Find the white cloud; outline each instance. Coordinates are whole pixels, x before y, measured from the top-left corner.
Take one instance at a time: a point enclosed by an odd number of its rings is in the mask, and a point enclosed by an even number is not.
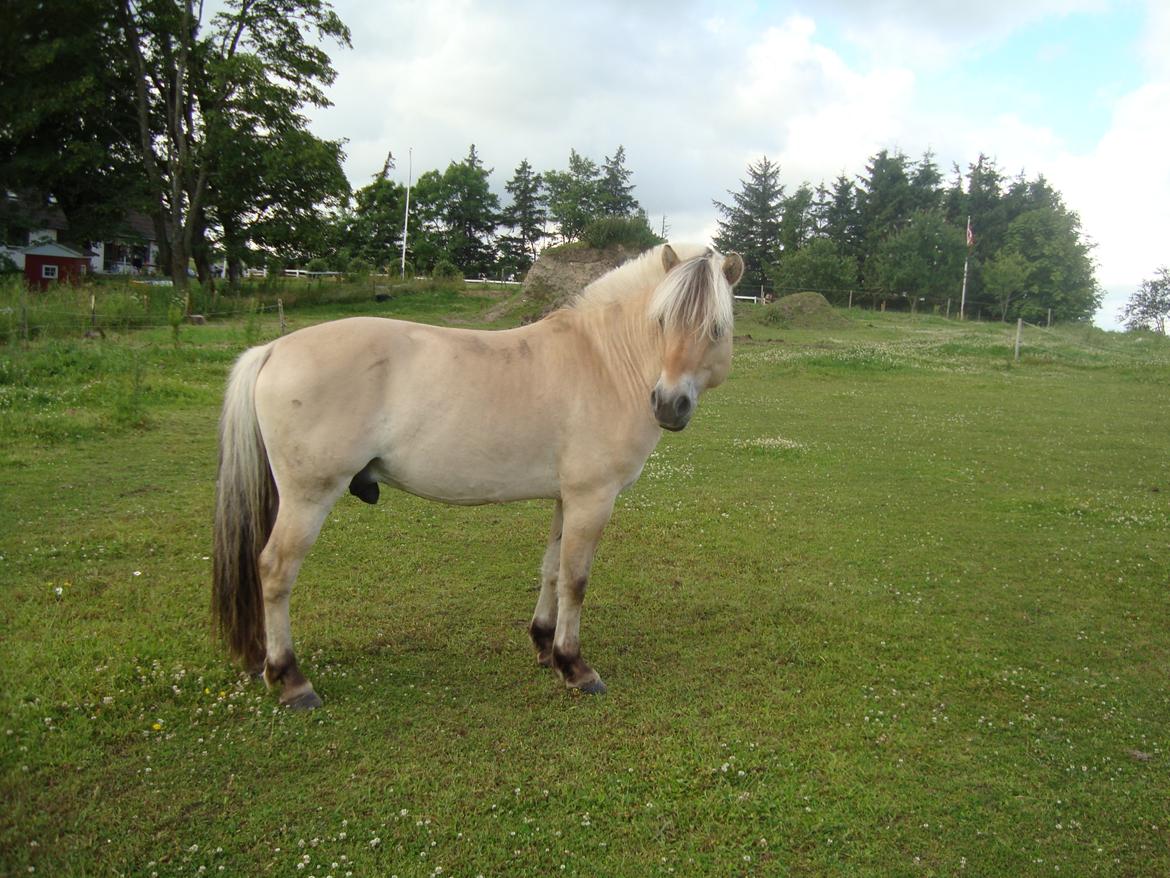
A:
[[[540,170],[565,167],[570,146],[598,161],[624,144],[639,199],[655,221],[664,213],[676,238],[703,239],[715,229],[711,200],[737,188],[747,164],[765,154],[779,162],[788,187],[862,172],[866,159],[881,148],[900,148],[915,158],[931,147],[944,171],[987,150],[1007,173],[1045,174],[1081,214],[1085,229],[1098,243],[1101,282],[1114,288],[1133,287],[1169,257],[1161,238],[1170,227],[1170,165],[1162,156],[1170,137],[1170,5],[1152,0],[1143,51],[1134,58],[1146,63],[1146,84],[1116,98],[1109,130],[1093,148],[1074,153],[1063,133],[1033,121],[1038,96],[1026,81],[1005,90],[1004,104],[991,116],[975,117],[961,102],[928,105],[925,95],[935,73],[963,71],[981,53],[1021,29],[1070,12],[1101,9],[1106,0],[961,0],[820,0],[813,15],[748,3],[671,2],[564,5],[525,0],[514,3],[457,0],[383,3],[337,0],[338,11],[354,32],[354,50],[332,52],[340,76],[330,92],[336,107],[314,115],[314,131],[323,136],[348,138],[347,172],[355,186],[366,182],[393,148],[404,179],[406,149],[414,146],[414,174],[462,158],[473,141],[487,166],[494,166],[497,192],[523,157]]]

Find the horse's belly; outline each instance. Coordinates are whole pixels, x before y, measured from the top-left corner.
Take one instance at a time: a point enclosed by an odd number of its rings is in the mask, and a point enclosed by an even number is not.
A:
[[[530,499],[555,497],[560,494],[555,465],[529,460],[522,465],[503,465],[498,461],[457,461],[429,458],[426,454],[415,453],[385,457],[374,473],[378,481],[425,498],[458,505],[476,505]]]

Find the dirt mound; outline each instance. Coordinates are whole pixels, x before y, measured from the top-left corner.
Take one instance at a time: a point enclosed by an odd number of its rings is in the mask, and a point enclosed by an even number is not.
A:
[[[524,281],[518,310],[533,317],[542,316],[560,307],[579,293],[590,283],[639,253],[620,245],[598,249],[578,242],[545,249],[529,271]]]
[[[762,318],[763,322],[788,328],[811,329],[829,329],[849,325],[849,319],[837,312],[821,294],[813,292],[804,292],[786,296],[766,306]]]

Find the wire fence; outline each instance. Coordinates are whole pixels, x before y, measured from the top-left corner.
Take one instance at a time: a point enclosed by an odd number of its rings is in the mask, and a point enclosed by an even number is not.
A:
[[[276,278],[250,282],[239,290],[208,290],[195,283],[184,295],[178,295],[172,286],[129,280],[105,280],[78,286],[56,285],[44,291],[31,290],[18,279],[0,282],[0,344],[42,337],[61,337],[171,328],[185,324],[243,317],[253,319],[267,315],[279,316],[283,332],[285,309],[337,304],[341,305],[386,298],[405,289],[427,288],[433,280],[398,282],[398,278],[374,276],[343,282],[330,278]]]
[[[930,313],[949,318],[962,318],[980,321],[990,320],[1006,322],[1023,314],[1032,320],[1044,320],[1048,327],[1054,323],[1052,309],[1011,299],[1006,306],[1003,301],[969,297],[964,300],[959,296],[927,295],[923,296],[859,288],[828,288],[779,286],[766,281],[757,291],[738,287],[736,299],[765,304],[787,295],[808,292],[818,293],[833,305],[851,310],[855,309],[917,313]]]

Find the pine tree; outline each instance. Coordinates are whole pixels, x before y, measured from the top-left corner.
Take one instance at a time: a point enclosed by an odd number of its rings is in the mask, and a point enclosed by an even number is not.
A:
[[[536,259],[539,241],[545,236],[544,226],[547,216],[543,201],[543,178],[539,173],[535,173],[527,159],[523,159],[511,178],[504,186],[512,201],[502,212],[501,221],[515,231],[513,235],[518,251],[510,261],[517,263],[516,268],[522,271]]]
[[[928,149],[914,167],[910,177],[911,201],[914,211],[934,211],[939,209],[942,205],[941,173],[935,161],[933,152]]]
[[[814,193],[810,185],[806,182],[800,185],[792,195],[785,197],[783,201],[779,235],[782,253],[792,253],[805,246],[815,236],[816,224],[814,208]]]
[[[738,252],[745,260],[744,289],[763,288],[767,268],[776,262],[780,253],[780,226],[783,213],[784,187],[779,182],[780,166],[764,156],[760,161],[747,167],[747,180],[741,180],[740,192],[730,192],[733,201],[730,205],[717,201],[712,202],[722,217],[718,222],[718,230],[714,240],[715,246],[723,252]]]
[[[871,158],[866,168],[866,175],[861,181],[857,190],[857,203],[866,244],[866,256],[872,256],[881,242],[907,226],[915,210],[914,200],[908,170],[908,161],[904,153],[882,150]]]
[[[488,180],[491,170],[485,169],[472,143],[467,157],[461,162],[450,164],[443,175],[443,202],[442,217],[446,232],[446,250],[451,260],[468,276],[489,275],[495,262],[494,237],[498,223],[499,207],[498,197],[491,192]]]
[[[641,207],[631,193],[635,187],[629,182],[632,175],[630,170],[625,167],[625,156],[624,147],[619,145],[613,157],[606,156],[601,169],[601,176],[598,186],[598,203],[602,216],[631,216],[637,213]]]
[[[824,234],[836,244],[838,252],[855,260],[859,257],[861,251],[862,237],[861,221],[857,203],[857,191],[852,181],[842,173],[838,176],[834,182],[830,197],[825,207],[822,221]]]

